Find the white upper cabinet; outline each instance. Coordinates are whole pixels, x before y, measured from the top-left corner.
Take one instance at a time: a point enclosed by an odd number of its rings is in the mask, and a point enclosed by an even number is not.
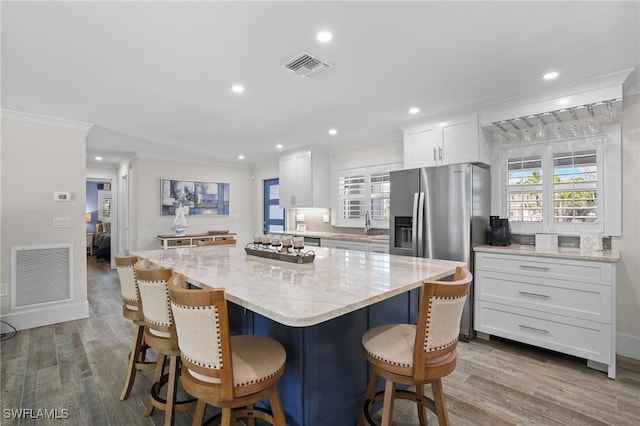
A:
[[[480,135],[477,115],[468,115],[450,120],[435,122],[427,122],[409,127],[404,129],[404,167],[408,169],[412,168],[471,162],[477,162],[489,164],[488,148],[485,140]]]
[[[329,175],[328,152],[318,149],[295,152],[279,159],[279,174],[280,208],[287,208],[318,207],[326,208],[330,207],[329,196]]]
[[[435,125],[431,125],[424,128],[419,128],[404,132],[404,167],[408,169],[426,166],[433,166],[438,165],[438,150],[439,146],[437,140],[437,131]]]

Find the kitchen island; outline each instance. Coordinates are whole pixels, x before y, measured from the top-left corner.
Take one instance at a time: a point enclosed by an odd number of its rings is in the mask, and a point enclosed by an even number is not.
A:
[[[224,287],[229,306],[230,321],[233,332],[271,336],[282,343],[287,352],[286,371],[279,387],[288,425],[352,425],[356,423],[367,384],[367,365],[362,353],[361,337],[367,329],[389,322],[413,322],[417,313],[417,289],[425,279],[440,279],[452,274],[460,262],[456,262],[336,249],[314,248],[316,257],[313,263],[299,264],[247,255],[242,247],[201,247],[170,250],[139,251],[134,254],[184,274],[190,284],[199,287]]]

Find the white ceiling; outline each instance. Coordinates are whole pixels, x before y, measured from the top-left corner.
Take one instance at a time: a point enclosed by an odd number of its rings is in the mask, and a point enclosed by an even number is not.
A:
[[[287,149],[316,144],[327,145],[331,151],[401,139],[400,124],[416,118],[408,113],[408,107],[419,106],[423,117],[562,85],[640,65],[640,2],[582,1],[560,2],[363,2],[207,2],[22,2],[2,1],[2,108],[94,124],[88,143],[88,166],[94,165],[93,156],[101,152],[108,165],[130,155],[249,166],[275,159],[280,152],[274,146],[280,142]],[[283,63],[304,50],[336,65],[333,69],[309,81],[281,68]],[[316,41],[316,33],[326,28],[335,36],[329,44]],[[542,73],[556,69],[561,76],[552,82],[541,80]],[[229,88],[239,82],[247,89],[239,96]],[[336,136],[327,135],[330,127],[339,130]]]

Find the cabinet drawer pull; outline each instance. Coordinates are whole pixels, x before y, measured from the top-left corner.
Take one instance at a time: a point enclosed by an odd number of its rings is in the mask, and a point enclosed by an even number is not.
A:
[[[534,270],[539,271],[547,271],[551,269],[548,267],[541,267],[525,265],[519,265],[521,268],[526,269]]]
[[[519,324],[518,326],[523,329],[535,331],[547,334],[550,331],[543,329],[541,329],[533,327],[528,326],[523,324]]]
[[[533,293],[521,291],[518,293],[524,296],[529,296],[536,297],[547,298],[551,297],[549,295]]]

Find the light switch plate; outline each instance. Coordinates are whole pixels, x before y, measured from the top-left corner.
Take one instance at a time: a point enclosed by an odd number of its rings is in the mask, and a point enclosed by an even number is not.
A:
[[[56,228],[70,228],[71,226],[71,218],[69,217],[60,217],[56,218],[53,218],[53,227]]]
[[[303,213],[300,213],[296,214],[296,221],[300,222],[304,222],[305,221],[305,217]]]
[[[54,192],[54,201],[59,202],[67,202],[71,200],[71,193],[69,192]]]
[[[323,222],[325,223],[329,223],[330,219],[330,218],[329,214],[324,214],[323,217]]]

